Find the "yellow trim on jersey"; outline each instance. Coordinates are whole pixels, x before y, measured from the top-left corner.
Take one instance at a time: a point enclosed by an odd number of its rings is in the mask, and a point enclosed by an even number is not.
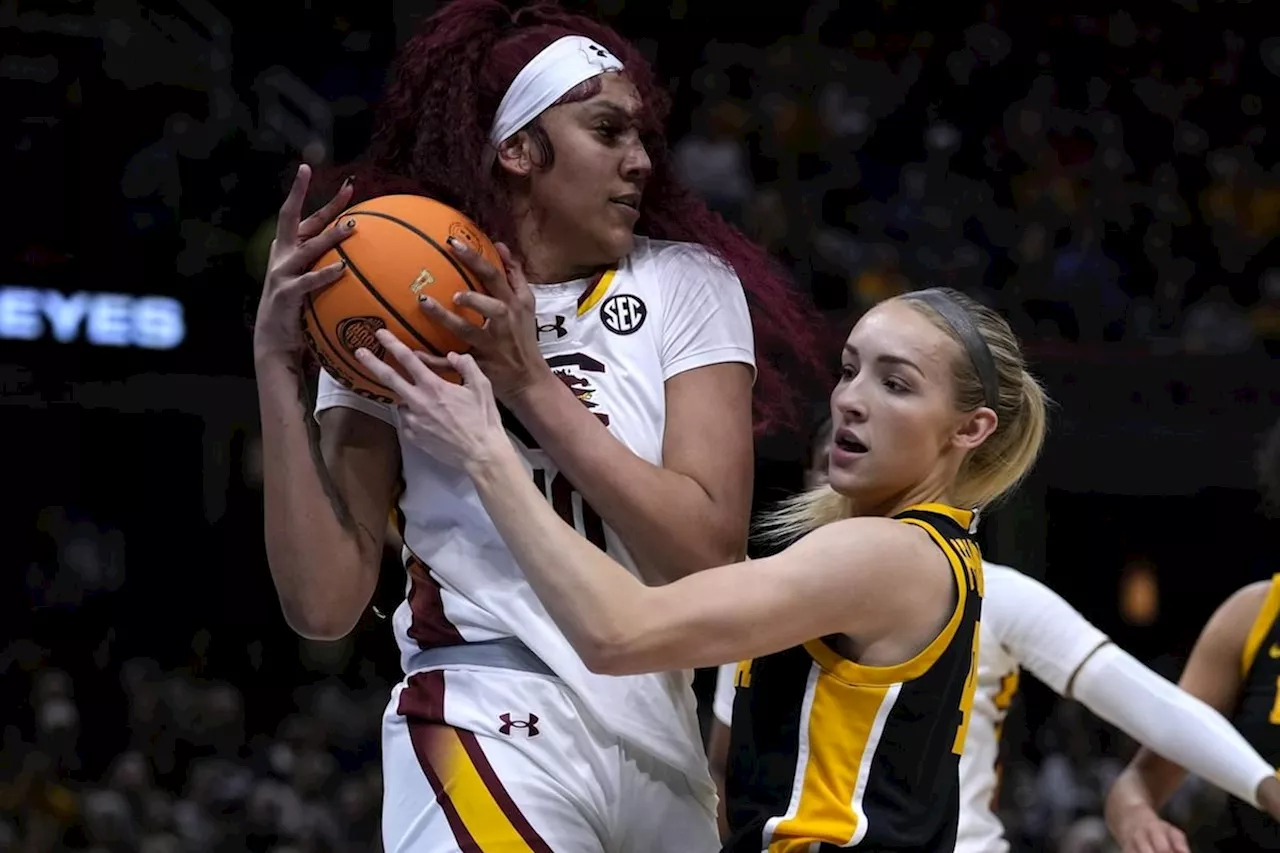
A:
[[[1016,667],[1001,677],[1000,688],[993,698],[993,703],[996,710],[1001,713],[1008,711],[1019,690],[1020,684],[1020,668]],[[997,728],[1003,724],[1003,717],[997,724]]]
[[[1243,651],[1241,665],[1241,678],[1247,677],[1259,648],[1280,614],[1280,574],[1275,574],[1272,579],[1268,593],[1249,631]]]
[[[997,720],[995,726],[995,740],[997,747],[997,757],[994,769],[996,783],[993,789],[989,807],[994,812],[997,808],[1003,781],[1003,763],[1000,757],[1000,750],[1007,714],[1019,690],[1020,682],[1020,668],[1016,667],[1001,678],[1000,689],[992,700],[997,713]]]
[[[604,273],[586,297],[580,300],[577,310],[577,316],[582,317],[598,304],[609,288],[617,271],[612,269]]]
[[[515,853],[533,853],[533,848],[514,825],[497,800],[467,752],[456,729],[450,726],[431,726],[427,748],[428,761],[438,776],[444,793],[451,802],[463,827],[480,850],[500,850]]]
[[[927,532],[946,556],[952,568],[958,591],[957,600],[949,621],[928,646],[908,661],[890,666],[873,666],[856,663],[841,656],[820,639],[805,642],[804,648],[822,667],[849,684],[874,685],[886,685],[913,680],[927,672],[950,644],[962,620],[971,583],[981,595],[983,580],[981,558],[976,548],[964,555],[964,561],[946,538],[929,524],[918,519],[901,519],[901,521],[918,527]],[[951,511],[946,514],[953,518],[962,511],[944,507]]]
[[[979,672],[980,622],[975,622],[974,626],[969,669],[965,680],[960,703],[961,721],[954,738],[952,752],[958,756],[962,755],[963,748],[972,719],[973,703],[977,688]]]
[[[881,712],[893,687],[856,687],[845,684],[820,671],[814,679],[809,713],[806,722],[808,748],[803,767],[798,767],[793,790],[800,789],[794,815],[777,823],[768,834],[768,853],[806,853],[814,848],[815,840],[843,846],[853,841],[865,816],[862,812],[862,796],[883,725]]]
[[[919,511],[935,513],[950,518],[967,531],[971,531],[975,515],[973,511],[965,510],[939,503],[924,503],[908,507],[902,511]]]

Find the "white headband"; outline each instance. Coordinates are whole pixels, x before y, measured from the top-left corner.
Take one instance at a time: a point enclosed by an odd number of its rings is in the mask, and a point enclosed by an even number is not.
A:
[[[519,72],[505,93],[496,112],[490,134],[490,151],[486,152],[488,158],[493,158],[498,147],[576,86],[604,72],[624,69],[622,62],[606,49],[585,36],[573,35],[563,37],[544,48]]]

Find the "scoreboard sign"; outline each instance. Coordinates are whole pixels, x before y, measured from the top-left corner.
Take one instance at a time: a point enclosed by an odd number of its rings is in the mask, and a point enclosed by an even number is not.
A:
[[[110,380],[140,373],[243,375],[251,373],[251,323],[276,212],[299,161],[322,167],[359,152],[334,152],[338,101],[345,119],[360,124],[380,90],[387,48],[370,35],[388,30],[387,12],[374,3],[337,14],[327,3],[305,10],[191,0],[117,0],[111,3],[53,0],[27,4],[0,1],[0,28],[19,35],[0,60],[0,145],[6,153],[7,218],[0,239],[0,367],[17,367],[53,394],[67,382]],[[366,132],[353,134],[352,146],[363,146]]]
[[[0,286],[0,339],[32,341],[44,338],[61,343],[81,341],[99,347],[134,347],[156,350],[168,350],[179,346],[185,338],[186,330],[182,303],[171,297],[80,291],[68,294],[59,291],[16,286]]]

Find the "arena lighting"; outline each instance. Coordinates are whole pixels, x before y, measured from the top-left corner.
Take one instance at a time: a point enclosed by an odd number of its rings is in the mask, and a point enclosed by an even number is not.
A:
[[[182,303],[170,297],[82,291],[66,294],[56,290],[17,286],[0,286],[0,339],[35,340],[48,336],[57,342],[68,343],[83,340],[92,345],[110,347],[135,347],[159,350],[173,349],[184,341],[186,330]]]

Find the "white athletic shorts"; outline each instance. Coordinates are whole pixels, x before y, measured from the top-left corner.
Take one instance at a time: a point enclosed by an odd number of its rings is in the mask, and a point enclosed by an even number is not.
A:
[[[546,675],[492,667],[433,669],[412,674],[394,689],[383,720],[384,795],[382,828],[385,853],[660,853],[705,853],[719,849],[714,803],[697,796],[682,773],[636,750],[592,721],[560,680]]]

